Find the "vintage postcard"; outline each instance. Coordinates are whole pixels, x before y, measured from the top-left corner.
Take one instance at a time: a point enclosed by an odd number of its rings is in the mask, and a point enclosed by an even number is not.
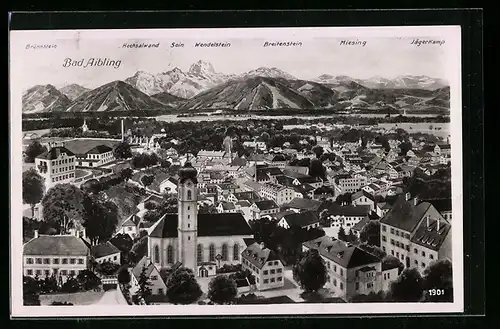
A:
[[[18,31],[10,31],[11,243],[11,315],[23,317],[173,316],[442,313],[463,312],[463,264],[461,59],[460,26],[422,26],[418,27],[367,27]]]

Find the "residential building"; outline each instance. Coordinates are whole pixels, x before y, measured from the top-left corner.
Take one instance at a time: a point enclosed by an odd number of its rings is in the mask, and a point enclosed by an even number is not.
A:
[[[227,202],[223,201],[222,203],[221,201],[217,207],[217,211],[220,213],[234,213],[238,212],[236,208],[234,203],[230,202]]]
[[[331,221],[331,226],[324,231],[331,237],[338,238],[338,233],[341,227],[343,228],[346,234],[350,234],[352,228],[366,217],[370,212],[370,207],[366,205],[360,205],[356,206],[352,205],[339,206],[334,204],[333,206],[328,209],[330,215]]]
[[[48,189],[56,184],[69,183],[74,181],[75,177],[75,168],[76,162],[74,153],[64,147],[54,147],[39,155],[35,159],[35,167],[38,173],[44,178],[46,189]]]
[[[110,242],[108,240],[107,242],[97,245],[91,247],[90,252],[91,250],[91,255],[96,263],[101,263],[108,262],[120,265],[121,263],[121,251]]]
[[[261,189],[259,193],[261,197],[271,200],[275,201],[277,205],[282,205],[291,201],[295,197],[295,193],[293,189],[288,187],[268,182],[263,184]]]
[[[138,230],[137,226],[140,220],[140,219],[136,214],[132,214],[132,215],[125,219],[122,224],[118,227],[117,234],[127,234],[133,239],[135,239],[138,235]]]
[[[382,276],[386,273],[382,269],[382,264],[380,259],[358,247],[339,240],[334,240],[326,236],[325,236],[303,243],[302,247],[303,251],[316,250],[325,262],[327,269],[327,281],[326,286],[332,290],[336,295],[345,300],[349,300],[353,296],[362,294],[365,295],[380,292],[384,287]]]
[[[276,213],[279,212],[279,207],[274,200],[260,200],[262,201],[257,201],[252,204],[251,208],[253,215],[253,220],[257,220],[265,216],[271,215]]]
[[[398,258],[408,268],[417,268],[422,271],[434,260],[440,259],[439,257],[451,258],[448,246],[452,235],[448,236],[451,225],[430,202],[421,202],[416,198],[412,198],[408,192],[404,195],[400,196],[394,205],[380,221],[381,225],[381,247],[383,251]]]
[[[89,167],[99,167],[115,160],[112,148],[106,145],[98,145],[83,154],[77,154],[76,159],[78,166]]]
[[[446,220],[451,222],[452,216],[452,203],[451,198],[446,198],[444,199],[432,199],[422,200],[428,202],[432,204],[441,214]]]
[[[360,189],[367,184],[367,178],[363,176],[348,176],[346,177],[338,178],[335,183],[340,189],[342,194],[347,193],[354,193],[358,191]]]
[[[316,200],[311,199],[299,198],[294,198],[288,203],[282,206],[283,209],[287,209],[292,210],[296,212],[308,211],[312,211],[318,214],[324,204],[324,202]]]
[[[284,266],[276,253],[262,244],[253,243],[246,248],[241,254],[242,262],[242,269],[248,269],[255,277],[255,283],[258,290],[263,290],[280,288],[284,286]]]
[[[164,180],[159,184],[159,189],[160,193],[178,194],[177,193],[177,189],[178,181],[177,177],[173,176],[171,176]]]
[[[364,189],[359,191],[352,195],[351,200],[351,201],[354,206],[365,205],[369,206],[370,207],[370,211],[374,211],[376,202],[374,196],[365,190]]]
[[[85,231],[80,231],[73,230],[71,234],[63,235],[40,235],[35,231],[34,237],[23,246],[23,275],[27,276],[44,278],[52,275],[56,276],[59,284],[63,284],[69,277],[75,277],[82,271],[88,269],[89,263],[90,250],[85,240]]]
[[[153,264],[151,260],[148,256],[144,256],[136,265],[131,271],[131,283],[130,294],[136,294],[139,289],[139,279],[144,267],[145,271],[145,274],[151,284],[149,287],[151,289],[152,295],[166,295],[166,285],[163,279],[160,274],[160,270]]]
[[[286,229],[294,228],[300,228],[308,230],[312,228],[317,228],[320,226],[319,219],[312,211],[307,211],[305,212],[288,214],[283,216],[279,222],[278,221],[278,226],[282,227]]]

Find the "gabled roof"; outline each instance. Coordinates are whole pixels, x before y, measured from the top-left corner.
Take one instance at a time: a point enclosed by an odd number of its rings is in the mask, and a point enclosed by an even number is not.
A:
[[[318,217],[311,211],[305,211],[307,212],[295,213],[290,214],[283,216],[283,220],[285,220],[290,227],[302,227],[300,228],[313,224],[318,223],[319,221]]]
[[[361,231],[370,221],[368,217],[364,217],[362,220],[357,223],[352,227],[351,226],[351,230],[357,231]]]
[[[137,279],[139,278],[141,273],[144,266],[146,267],[146,275],[148,278],[155,269],[156,269],[154,265],[151,261],[149,257],[145,256],[136,264],[137,265],[133,268],[132,273]]]
[[[381,261],[380,259],[374,255],[367,252],[355,246],[351,245],[339,240],[333,240],[326,236],[325,236],[303,243],[303,245],[310,249],[316,249],[324,257],[347,269],[358,267],[365,265],[370,265]]]
[[[54,147],[49,150],[44,152],[36,157],[37,158],[48,160],[54,160],[58,158],[61,154],[66,154],[66,156],[74,156],[75,154],[66,148],[64,147]]]
[[[254,234],[243,216],[239,213],[219,213],[215,214],[198,214],[198,237],[209,236],[246,236]],[[177,214],[165,214],[159,221],[156,226],[149,235],[150,237],[165,238],[178,237],[178,218]]]
[[[421,222],[415,233],[411,239],[411,243],[412,242],[425,247],[432,250],[438,251],[441,247],[451,228],[451,225],[441,220],[439,224],[439,232],[437,229],[437,220],[433,219],[429,219],[429,226],[427,226],[427,221],[425,220]]]
[[[241,207],[250,207],[251,205],[251,203],[247,200],[240,200],[242,201],[237,201],[236,204],[237,205]]]
[[[446,198],[448,199],[432,199],[424,200],[422,201],[426,201],[430,203],[440,212],[448,212],[452,210],[452,202],[451,198]]]
[[[70,235],[41,235],[37,238],[32,239],[23,246],[23,255],[44,256],[85,256],[89,254],[89,249],[84,240],[78,237]]]
[[[107,242],[94,246],[91,247],[91,255],[96,258],[104,257],[118,253],[120,253],[120,250],[111,243],[108,240]]]
[[[65,147],[70,150],[77,155],[83,155],[89,153],[93,149],[99,146],[106,146],[112,148],[116,147],[120,142],[119,140],[105,139],[75,139],[73,140],[65,141]]]
[[[337,204],[332,204],[332,205],[329,209],[329,213],[332,215],[336,216],[359,217],[365,216],[369,214],[370,212],[370,206],[368,205],[360,205],[356,206],[352,205],[341,206]]]
[[[221,204],[223,210],[233,210],[235,209],[235,205],[233,203],[229,202],[223,202],[219,203]]]
[[[414,198],[407,201],[405,199],[405,195],[400,195],[396,202],[393,206],[388,212],[380,221],[381,223],[389,225],[400,229],[408,232],[412,232],[416,227],[417,225],[422,219],[432,205],[428,202],[421,202],[414,206]]]
[[[290,208],[306,210],[316,211],[322,206],[323,202],[315,200],[310,199],[298,198],[293,198],[289,203],[282,206],[284,208]]]
[[[256,192],[252,191],[245,191],[241,192],[236,192],[232,194],[240,201],[242,200],[246,200],[252,202],[256,200],[260,200],[261,198]]]
[[[88,151],[87,154],[101,154],[109,152],[113,150],[112,148],[106,145],[98,145]]]
[[[265,264],[269,261],[280,260],[277,254],[272,250],[268,248],[262,248],[258,243],[254,243],[247,247],[242,253],[242,257],[255,266],[261,270]]]
[[[364,190],[359,190],[351,196],[351,200],[353,201],[361,197],[366,197],[371,200],[374,201],[375,201],[375,199],[373,195]]]
[[[274,202],[276,201],[272,200],[260,200],[262,201],[258,201],[254,202],[258,209],[263,211],[272,209],[276,209],[280,207]]]
[[[290,177],[295,178],[296,178],[311,177],[305,174],[300,172],[299,172],[295,170],[287,169],[286,168],[282,170],[283,174]]]

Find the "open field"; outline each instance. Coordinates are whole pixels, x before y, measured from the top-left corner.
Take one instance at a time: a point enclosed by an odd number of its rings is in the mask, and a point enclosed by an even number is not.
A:
[[[46,305],[50,305],[54,302],[62,302],[71,303],[74,305],[89,305],[93,304],[97,302],[101,299],[105,292],[103,291],[96,292],[94,291],[85,291],[87,292],[67,293],[62,293],[52,294],[40,295],[40,301],[42,306]]]

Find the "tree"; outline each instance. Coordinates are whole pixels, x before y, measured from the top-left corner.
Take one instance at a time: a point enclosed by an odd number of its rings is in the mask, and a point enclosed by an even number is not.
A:
[[[30,205],[31,209],[32,217],[34,217],[34,209],[37,203],[38,203],[42,200],[45,189],[44,184],[44,178],[39,175],[35,169],[31,168],[23,173],[22,177],[23,195],[23,202]]]
[[[149,278],[146,274],[147,268],[144,264],[138,279],[138,289],[137,293],[138,297],[143,299],[146,303],[147,302],[147,298],[152,295],[152,291],[150,287],[152,284]]]
[[[140,180],[141,180],[141,183],[146,187],[150,186],[153,182],[154,180],[154,176],[152,175],[143,175]]]
[[[208,298],[213,302],[217,304],[229,304],[233,302],[237,294],[237,286],[235,280],[224,275],[219,275],[212,279],[209,284]]]
[[[132,154],[130,146],[127,142],[120,142],[115,148],[113,151],[114,155],[116,159],[128,159],[132,157]]]
[[[338,232],[338,239],[343,241],[347,241],[347,235],[343,226],[340,226],[340,228]]]
[[[34,163],[36,156],[37,156],[47,151],[47,148],[39,143],[38,141],[33,141],[33,142],[29,144],[26,148],[25,153],[25,162],[30,163]]]
[[[326,179],[326,169],[323,165],[321,161],[318,159],[312,159],[309,168],[309,175],[313,177],[318,177],[324,180]]]
[[[133,170],[130,168],[125,168],[121,170],[120,173],[121,178],[126,182],[133,177]]]
[[[39,284],[37,280],[31,277],[27,276],[23,276],[23,305],[27,306],[40,305],[39,295],[40,293],[40,288]]]
[[[421,301],[424,287],[424,281],[421,275],[417,269],[413,268],[409,269],[407,267],[401,274],[396,281],[392,282],[390,289],[390,297],[392,301],[399,302],[417,302]]]
[[[201,289],[195,278],[194,274],[192,270],[187,268],[181,267],[171,274],[167,281],[167,294],[169,301],[175,304],[190,304],[196,301],[202,294]]]
[[[332,222],[332,220],[329,214],[328,209],[323,209],[319,215],[320,223],[323,227],[330,227]]]
[[[426,292],[425,299],[426,301],[435,302],[453,302],[453,287],[452,268],[452,264],[448,259],[444,259],[431,263],[424,271],[424,288]]]
[[[130,273],[127,268],[123,268],[119,271],[117,279],[119,283],[123,284],[127,284],[130,283],[131,279],[131,277]]]
[[[81,220],[81,215],[83,210],[82,205],[83,194],[79,188],[71,184],[58,184],[48,190],[42,200],[43,214],[43,219],[56,229],[58,233],[66,233],[70,227]]]
[[[78,292],[80,289],[80,285],[76,278],[75,278],[72,276],[71,276],[67,278],[66,282],[62,285],[61,290],[61,292],[70,293]]]
[[[267,143],[270,139],[270,134],[266,132],[262,132],[262,133],[259,137],[259,141]]]
[[[360,233],[360,240],[361,242],[366,243],[370,245],[380,246],[380,222],[378,221],[369,221],[362,229]]]
[[[349,299],[349,302],[354,303],[376,302],[381,302],[385,301],[385,297],[383,292],[381,291],[377,293],[371,292],[367,295],[361,294],[355,295]]]
[[[90,179],[81,185],[80,188],[83,192],[88,193],[96,194],[100,192],[102,189],[102,184],[96,179]]]
[[[101,279],[93,272],[89,270],[83,270],[78,274],[76,279],[82,288],[82,289],[87,290],[91,290],[97,288],[101,283]]]
[[[306,292],[315,292],[324,286],[327,280],[327,276],[326,267],[323,260],[319,254],[318,250],[314,249],[309,249],[306,253],[302,259],[293,267],[293,274],[294,280],[298,282],[303,290]]]
[[[97,266],[96,270],[100,273],[104,275],[112,275],[116,273],[120,266],[119,264],[113,263],[109,261],[107,261],[97,264]]]
[[[323,147],[316,145],[318,146],[313,147],[312,151],[313,151],[318,159],[319,159],[324,152],[324,151]]]
[[[159,206],[159,204],[157,202],[153,201],[148,201],[144,204],[144,208],[148,210],[154,210],[158,208]]]
[[[96,196],[92,195],[85,195],[82,202],[83,212],[82,210],[83,226],[85,227],[87,236],[92,244],[94,245],[100,242],[106,241],[110,239],[114,233],[118,222],[118,208],[114,202],[100,199]]]

